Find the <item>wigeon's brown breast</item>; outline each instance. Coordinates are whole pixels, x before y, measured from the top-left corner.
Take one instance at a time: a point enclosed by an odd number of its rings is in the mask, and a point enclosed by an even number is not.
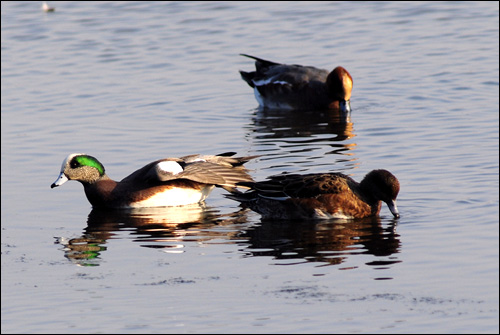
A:
[[[114,191],[118,184],[116,181],[106,178],[108,179],[100,180],[92,184],[84,184],[84,190],[87,198],[93,207],[98,207],[100,208],[109,206],[108,204],[115,201],[115,195]]]

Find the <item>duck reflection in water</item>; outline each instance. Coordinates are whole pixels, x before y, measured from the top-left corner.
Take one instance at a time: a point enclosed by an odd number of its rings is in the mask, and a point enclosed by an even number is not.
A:
[[[352,123],[350,115],[336,111],[327,110],[323,111],[309,110],[279,110],[273,109],[257,108],[252,119],[252,125],[256,133],[264,135],[259,138],[285,138],[308,137],[319,135],[335,135],[334,140],[341,141],[353,137],[352,130]]]
[[[337,164],[337,170],[343,169],[339,166],[344,165],[346,169],[350,169],[356,165],[354,156],[351,150],[357,145],[348,139],[355,137],[350,116],[338,111],[327,110],[323,111],[301,110],[281,110],[258,108],[254,113],[248,128],[248,138],[259,154],[264,155],[261,161],[279,159],[280,172],[284,166],[291,170],[311,165],[328,165]],[[322,162],[327,157],[328,162]]]
[[[140,242],[142,247],[161,249],[169,253],[183,253],[183,242],[192,241],[204,241],[216,238],[231,239],[238,231],[227,230],[221,231],[213,230],[215,226],[234,225],[246,222],[245,210],[240,210],[234,213],[224,214],[204,204],[204,203],[173,207],[165,207],[111,210],[107,209],[93,209],[88,216],[87,225],[82,236],[70,239],[62,238],[57,238],[56,243],[64,245],[65,257],[79,265],[86,266],[92,266],[99,265],[100,254],[107,249],[106,244],[109,239],[117,238],[121,231],[128,231],[133,238],[134,242]]]
[[[108,239],[122,238],[120,232],[128,232],[135,242],[139,242],[141,247],[160,249],[167,253],[175,254],[184,252],[184,244],[189,243],[207,242],[214,240],[241,246],[242,257],[273,257],[279,264],[288,265],[309,262],[317,262],[321,265],[332,265],[341,264],[347,260],[361,254],[382,257],[376,261],[366,262],[370,266],[385,266],[401,262],[393,255],[398,253],[400,248],[399,235],[395,232],[396,220],[390,221],[382,227],[380,217],[352,220],[327,220],[323,222],[303,221],[263,221],[258,224],[250,224],[246,210],[237,211],[228,215],[222,215],[212,208],[191,206],[195,208],[177,208],[177,214],[170,209],[164,213],[158,209],[153,213],[146,211],[127,213],[120,211],[112,211],[92,210],[88,217],[88,224],[81,237],[70,239],[61,239],[57,242],[64,245],[65,258],[80,266],[99,266],[102,254],[107,249]]]
[[[320,262],[324,265],[337,265],[359,254],[383,257],[379,260],[366,263],[371,266],[384,266],[401,262],[393,256],[399,252],[401,244],[395,229],[397,221],[393,219],[382,227],[380,217],[371,217],[366,219],[346,220],[339,219],[320,222],[307,220],[301,221],[264,221],[259,225],[249,229],[240,236],[248,239],[249,246],[246,252],[247,257],[262,256],[270,256],[277,260],[277,264],[290,265],[308,262]]]

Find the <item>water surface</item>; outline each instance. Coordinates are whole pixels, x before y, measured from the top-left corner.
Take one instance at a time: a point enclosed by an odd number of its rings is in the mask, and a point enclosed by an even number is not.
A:
[[[40,2],[2,2],[2,181],[2,333],[498,333],[498,190],[498,76],[498,2],[220,2],[52,2],[57,11],[43,14]],[[214,154],[230,151],[262,156],[246,165],[257,180],[282,172],[298,173],[340,171],[360,181],[371,169],[384,168],[394,173],[402,183],[398,203],[402,218],[394,220],[385,204],[379,217],[351,222],[262,222],[259,215],[242,209],[217,188],[203,205],[127,213],[92,211],[79,184],[72,181],[57,189],[49,189],[68,153],[85,152],[100,159],[110,177],[119,180],[152,160],[195,153]],[[254,63],[238,54],[246,53],[279,62],[296,63],[330,69],[342,64],[354,78],[351,116],[344,118],[331,112],[284,112],[259,110],[249,86],[239,77],[238,70],[251,70]]]

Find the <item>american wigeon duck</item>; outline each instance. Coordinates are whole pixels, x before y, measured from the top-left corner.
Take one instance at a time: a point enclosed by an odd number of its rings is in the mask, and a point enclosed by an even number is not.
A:
[[[230,157],[236,154],[231,152],[218,155],[191,155],[179,158],[166,158],[152,162],[131,174],[119,182],[110,179],[106,173],[103,165],[94,157],[80,153],[71,154],[63,161],[60,174],[56,181],[52,184],[51,188],[59,186],[70,180],[76,180],[82,183],[88,200],[94,208],[129,208],[175,206],[203,202],[215,186],[224,188],[229,191],[234,191],[236,183],[253,181],[242,164],[257,156],[239,157]]]
[[[399,181],[394,175],[385,170],[373,170],[359,183],[342,173],[317,173],[301,175],[297,174],[286,174],[271,176],[266,181],[258,182],[243,182],[242,184],[250,188],[248,192],[232,192],[228,197],[241,203],[262,215],[263,219],[330,219],[339,218],[348,219],[363,218],[378,215],[381,209],[381,201],[386,202],[394,217],[398,218],[399,214],[396,204],[396,198],[400,189]]]
[[[240,71],[241,76],[254,90],[255,96],[261,107],[266,107],[272,109],[299,109],[320,110],[333,109],[347,112],[351,112],[350,101],[353,84],[352,77],[346,69],[340,66],[330,72],[310,66],[280,64],[245,54],[240,54],[255,60],[256,71],[252,72]]]

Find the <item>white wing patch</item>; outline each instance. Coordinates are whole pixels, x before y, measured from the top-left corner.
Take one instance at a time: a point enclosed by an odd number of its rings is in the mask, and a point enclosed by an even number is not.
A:
[[[174,161],[163,161],[157,164],[157,169],[162,171],[165,172],[175,175],[183,171],[183,170],[182,166],[178,163]]]

